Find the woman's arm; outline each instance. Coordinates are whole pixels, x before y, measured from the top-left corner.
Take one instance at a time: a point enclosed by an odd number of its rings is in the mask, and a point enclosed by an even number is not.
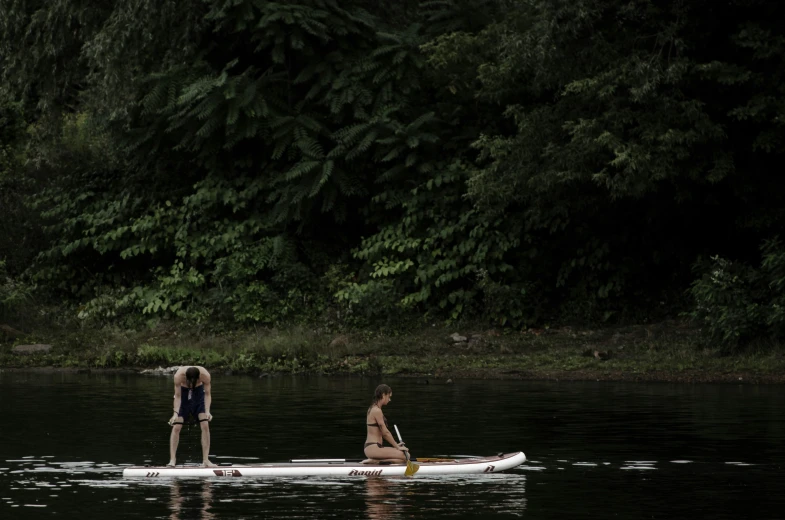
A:
[[[383,414],[379,408],[374,408],[371,413],[372,418],[373,417],[380,429],[383,439],[387,441],[391,446],[403,451],[407,448],[401,446],[394,438],[392,434],[387,427],[385,423]]]

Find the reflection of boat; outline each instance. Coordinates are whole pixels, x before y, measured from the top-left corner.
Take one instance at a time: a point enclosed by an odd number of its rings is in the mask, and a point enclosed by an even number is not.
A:
[[[364,464],[359,461],[350,461],[343,459],[303,459],[286,462],[248,465],[230,465],[214,467],[188,466],[169,467],[165,466],[136,466],[126,467],[123,472],[123,477],[141,477],[146,478],[169,477],[261,477],[341,476],[356,477],[403,476],[406,468],[406,464]],[[455,459],[420,459],[417,463],[420,469],[415,476],[424,475],[439,475],[485,473],[497,473],[520,465],[527,459],[522,452],[516,452],[487,457]]]

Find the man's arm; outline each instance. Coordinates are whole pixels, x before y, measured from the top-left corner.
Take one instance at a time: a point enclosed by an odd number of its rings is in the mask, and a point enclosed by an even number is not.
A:
[[[205,403],[205,412],[207,416],[208,420],[212,420],[211,409],[211,400],[212,402],[211,393],[212,383],[210,374],[207,370],[200,366],[201,375],[200,377],[202,381],[204,389]]]
[[[173,411],[173,415],[169,422],[170,426],[178,417],[181,404],[181,388],[178,383],[177,378],[175,378],[174,391]]]
[[[174,393],[173,412],[178,413],[181,406],[181,386],[175,381],[174,389]]]
[[[205,403],[205,412],[209,421],[213,418],[210,411],[211,407],[211,382],[209,378],[203,382],[204,389]]]

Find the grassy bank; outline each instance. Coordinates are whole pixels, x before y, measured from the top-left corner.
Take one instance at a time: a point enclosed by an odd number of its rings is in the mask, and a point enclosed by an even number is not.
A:
[[[52,331],[8,339],[0,345],[0,369],[47,367],[73,369],[136,369],[185,364],[201,364],[215,370],[240,374],[262,375],[315,373],[414,376],[436,383],[459,378],[506,378],[529,379],[716,382],[771,383],[785,382],[785,349],[778,346],[750,349],[730,355],[701,345],[698,331],[681,322],[670,321],[657,324],[592,330],[564,328],[556,330],[503,331],[467,326],[426,326],[402,333],[348,332],[344,334],[309,328],[273,329],[215,333],[203,329],[161,325],[151,330],[81,329]],[[31,343],[51,344],[49,352],[23,354],[14,352],[14,346]],[[451,336],[457,332],[466,341],[457,341]]]

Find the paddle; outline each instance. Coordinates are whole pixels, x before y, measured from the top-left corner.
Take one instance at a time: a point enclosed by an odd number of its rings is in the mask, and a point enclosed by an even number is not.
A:
[[[407,465],[405,472],[405,476],[413,476],[419,469],[419,465],[411,462],[408,451],[404,451],[405,456]],[[398,437],[400,443],[404,445],[400,432],[395,424],[394,427]]]

